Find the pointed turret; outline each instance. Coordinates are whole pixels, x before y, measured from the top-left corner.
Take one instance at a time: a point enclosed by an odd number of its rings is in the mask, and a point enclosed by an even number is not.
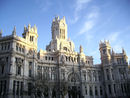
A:
[[[12,35],[16,35],[16,26],[14,26],[14,28],[12,32]]]
[[[31,29],[31,25],[29,23],[28,25],[28,31],[32,30]]]
[[[112,55],[116,54],[115,53],[112,47]]]
[[[125,48],[122,48],[122,52],[125,56],[126,54],[126,53],[124,49]]]
[[[80,46],[80,53],[83,53],[83,49],[81,45]]]
[[[24,24],[24,32],[28,31],[27,30],[26,26]]]
[[[2,30],[0,30],[0,37],[2,37]]]

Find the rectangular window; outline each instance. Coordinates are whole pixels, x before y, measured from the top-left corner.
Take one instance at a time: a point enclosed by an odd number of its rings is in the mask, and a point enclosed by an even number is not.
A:
[[[100,95],[103,95],[102,87],[100,85]]]
[[[6,93],[6,80],[4,80],[4,96]]]
[[[2,68],[1,74],[2,73],[3,75],[4,71],[4,65],[1,66]]]
[[[47,60],[47,56],[45,56],[45,60]]]
[[[22,48],[22,52],[24,53],[24,48]]]
[[[111,85],[108,85],[109,94],[113,93],[111,91]]]
[[[3,50],[3,44],[1,44],[1,50]]]
[[[20,95],[23,95],[23,82],[21,82],[21,84]]]
[[[31,83],[28,83],[28,95],[30,96],[31,95],[32,85]]]
[[[21,47],[19,47],[19,51],[21,52]]]
[[[17,81],[17,88],[16,95],[19,95],[19,81]]]
[[[31,35],[30,37],[30,42],[31,40]]]
[[[52,56],[52,60],[53,62],[53,58]]]
[[[16,81],[14,79],[13,84],[13,95],[15,95],[15,89]]]
[[[0,96],[2,92],[3,81],[0,81]]]
[[[97,87],[95,87],[95,94],[97,97],[98,94]]]
[[[29,77],[33,76],[32,75],[32,62],[29,62]]]
[[[114,92],[116,95],[116,84],[114,84]]]
[[[87,93],[87,87],[85,87],[85,92],[87,96],[88,91]]]
[[[34,36],[32,36],[32,42],[34,40]]]
[[[10,44],[8,44],[8,51],[10,48]]]
[[[18,46],[16,44],[16,51],[18,51]]]
[[[90,96],[93,96],[92,87],[89,88],[90,92]]]
[[[16,74],[21,75],[21,66],[17,66],[18,69],[18,73]]]

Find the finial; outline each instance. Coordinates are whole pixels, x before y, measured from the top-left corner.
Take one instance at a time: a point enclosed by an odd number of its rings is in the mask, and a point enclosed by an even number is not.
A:
[[[16,27],[15,25],[12,33],[14,35],[16,35]]]
[[[27,29],[25,25],[24,26],[24,31],[25,33]]]
[[[81,45],[80,46],[80,53],[83,53],[83,49]]]
[[[108,43],[109,45],[109,41],[108,39]]]
[[[56,21],[59,20],[59,16],[56,16],[55,19]]]
[[[36,24],[34,24],[34,28],[36,28]]]
[[[28,30],[30,30],[31,26],[32,25],[28,24]]]
[[[65,16],[63,16],[63,20],[65,21]]]
[[[59,16],[57,18],[59,21]]]

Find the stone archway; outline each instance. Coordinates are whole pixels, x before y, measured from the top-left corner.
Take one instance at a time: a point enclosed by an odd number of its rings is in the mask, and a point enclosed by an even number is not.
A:
[[[71,82],[79,82],[79,75],[76,73],[70,73],[68,76],[68,81]]]
[[[79,76],[77,73],[70,73],[68,76],[68,80],[70,84],[68,88],[68,98],[79,98],[79,93],[80,95],[79,90],[79,85],[80,81]]]

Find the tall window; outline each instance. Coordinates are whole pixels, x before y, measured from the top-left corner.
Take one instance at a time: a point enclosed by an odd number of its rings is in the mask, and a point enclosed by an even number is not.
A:
[[[23,95],[23,82],[21,82],[20,94],[21,95]]]
[[[6,80],[4,80],[4,94],[6,94],[6,87],[7,83],[6,85]]]
[[[13,95],[15,95],[15,91],[16,81],[14,79],[13,84]]]
[[[110,80],[109,73],[109,69],[106,69],[107,80]]]
[[[95,85],[95,94],[97,97],[98,94],[97,87]]]
[[[65,80],[65,69],[61,69],[62,76],[62,80]]]
[[[90,91],[90,96],[93,96],[92,88],[91,85],[89,89]]]
[[[100,95],[103,95],[102,87],[100,85]]]
[[[87,87],[85,87],[85,92],[87,96],[88,91],[87,93]]]
[[[103,54],[106,54],[106,49],[103,49]]]
[[[1,94],[5,95],[6,93],[6,84],[7,86],[6,82],[7,84],[6,80],[2,80],[1,82],[0,80],[0,96]]]
[[[19,95],[19,81],[17,81],[17,86],[16,95]]]
[[[4,65],[2,65],[1,68],[1,74],[5,73],[4,72]]]
[[[33,41],[34,40],[34,36],[30,36],[30,41]]]
[[[2,87],[3,83],[4,82],[0,81],[0,96],[2,92]]]
[[[32,90],[32,84],[30,83],[28,83],[28,94],[30,97]]]
[[[32,75],[32,62],[29,62],[29,77],[33,76]]]
[[[21,75],[21,66],[17,66],[17,75]]]
[[[116,95],[116,84],[114,84],[114,92]]]
[[[111,91],[111,85],[108,85],[109,94],[113,93]]]

